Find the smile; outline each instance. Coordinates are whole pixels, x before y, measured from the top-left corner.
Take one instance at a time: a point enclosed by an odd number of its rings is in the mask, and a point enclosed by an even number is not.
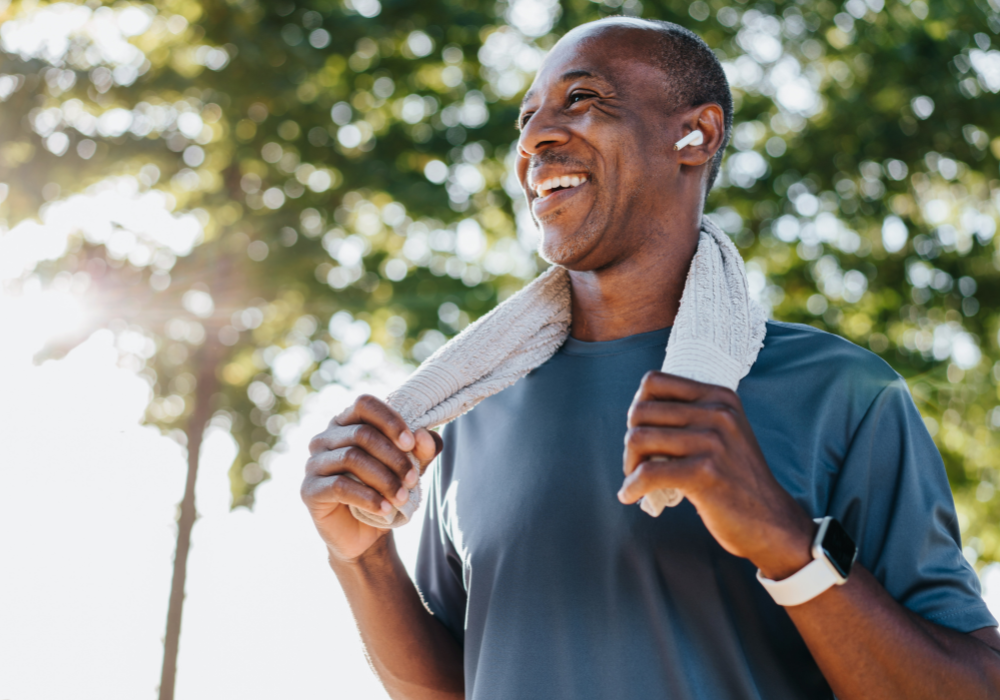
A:
[[[555,192],[576,188],[588,181],[588,176],[585,172],[576,174],[551,177],[541,181],[534,185],[534,191],[538,198],[544,198]]]

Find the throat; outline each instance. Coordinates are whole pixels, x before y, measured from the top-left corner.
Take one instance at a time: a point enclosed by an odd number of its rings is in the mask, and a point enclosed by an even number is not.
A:
[[[594,342],[613,340],[669,327],[673,325],[684,289],[687,271],[694,250],[683,260],[657,257],[653,265],[641,265],[635,260],[599,270],[587,271],[570,271],[572,298],[572,317],[571,336],[579,340]],[[644,255],[642,262],[651,262]]]
[[[626,295],[613,299],[604,298],[597,300],[585,292],[581,294],[574,284],[573,297],[571,336],[578,340],[593,342],[615,340],[672,326],[680,303],[680,294],[648,295]]]

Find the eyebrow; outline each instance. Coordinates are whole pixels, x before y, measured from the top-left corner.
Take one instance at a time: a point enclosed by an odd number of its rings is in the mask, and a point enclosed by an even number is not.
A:
[[[602,75],[583,69],[579,69],[569,71],[561,75],[557,84],[562,84],[580,78],[593,78],[614,87],[614,83]],[[534,94],[531,90],[525,94],[519,107],[523,110],[524,106]]]

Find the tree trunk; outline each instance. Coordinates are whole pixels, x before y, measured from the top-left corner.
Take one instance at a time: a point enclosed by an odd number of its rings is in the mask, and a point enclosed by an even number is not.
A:
[[[203,345],[195,358],[197,370],[197,380],[194,398],[194,406],[185,431],[188,443],[188,465],[184,495],[180,505],[177,541],[167,618],[163,662],[159,692],[159,700],[173,700],[175,685],[180,632],[185,591],[186,570],[192,529],[197,517],[195,498],[195,487],[204,432],[212,413],[212,399],[218,388],[216,364],[219,353],[217,333],[210,327]]]

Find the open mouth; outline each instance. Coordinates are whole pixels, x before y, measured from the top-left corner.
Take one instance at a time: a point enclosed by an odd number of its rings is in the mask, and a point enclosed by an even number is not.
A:
[[[543,198],[553,193],[565,190],[569,190],[577,187],[587,182],[589,178],[586,173],[576,173],[576,174],[551,177],[541,181],[534,185],[534,190],[538,198]]]

